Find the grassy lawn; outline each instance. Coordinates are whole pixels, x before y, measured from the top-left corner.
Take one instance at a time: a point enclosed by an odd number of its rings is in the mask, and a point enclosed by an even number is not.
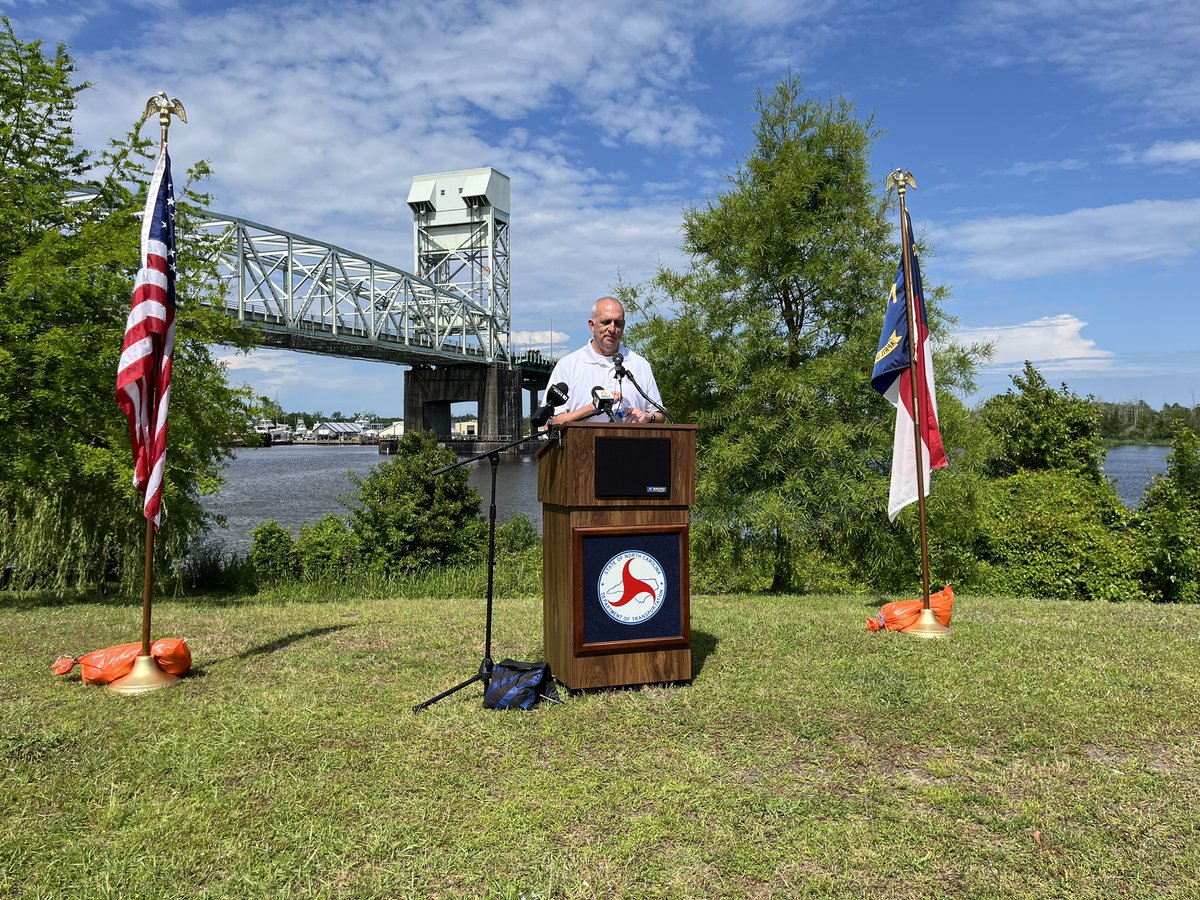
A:
[[[91,897],[117,896],[694,897],[1200,897],[1200,707],[1200,608],[1059,603],[965,596],[957,599],[951,638],[935,642],[863,629],[876,604],[854,597],[693,597],[694,683],[584,693],[531,713],[483,711],[475,685],[414,716],[410,707],[471,675],[482,653],[484,601],[388,599],[325,602],[164,600],[155,608],[155,637],[188,636],[196,669],[175,688],[132,698],[50,674],[55,656],[139,639],[137,603],[0,599],[0,896]],[[494,657],[542,658],[540,600],[497,600]]]

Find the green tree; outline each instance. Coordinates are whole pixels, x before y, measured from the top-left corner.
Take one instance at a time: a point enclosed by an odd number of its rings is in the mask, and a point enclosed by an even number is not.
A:
[[[893,422],[891,408],[868,384],[887,292],[899,256],[883,193],[872,184],[867,155],[876,135],[872,121],[859,122],[849,101],[804,99],[799,78],[788,77],[770,93],[758,95],[754,153],[729,178],[729,187],[703,207],[685,210],[683,248],[692,260],[686,272],[661,270],[645,298],[624,284],[618,292],[645,319],[630,330],[629,339],[654,361],[658,383],[678,419],[698,424],[697,500],[692,529],[697,560],[714,562],[742,588],[811,589],[859,577],[871,560],[846,558],[849,544],[888,543],[894,549],[907,539],[888,526],[885,509]],[[948,348],[939,361],[946,389],[965,382],[972,372],[970,356]],[[934,330],[942,326],[936,302],[929,303]]]
[[[996,478],[987,488],[982,538],[976,547],[981,570],[975,586],[988,591],[1074,599],[1129,600],[1143,594],[1136,575],[1143,567],[1143,551],[1131,526],[1131,518],[1102,469],[1104,450],[1101,438],[1102,409],[1090,399],[1077,396],[1064,384],[1056,391],[1028,360],[1021,374],[1013,376],[1014,389],[986,401],[977,417],[991,438],[985,469]]]
[[[357,489],[351,494],[352,508],[349,525],[358,545],[360,557],[369,568],[391,575],[446,565],[456,565],[481,558],[486,545],[486,524],[479,517],[481,497],[470,484],[465,466],[435,476],[432,471],[457,460],[453,451],[438,446],[431,432],[408,432],[399,440],[395,454],[364,477],[349,473]]]
[[[1076,473],[1096,483],[1105,482],[1102,468],[1105,453],[1101,439],[1099,412],[1088,398],[1082,398],[1070,391],[1066,384],[1054,391],[1030,361],[1026,361],[1023,373],[1012,378],[1016,389],[991,398],[984,404],[981,413],[984,423],[997,439],[994,456],[989,460],[990,471],[997,476],[1007,476],[1022,471],[1064,470]]]
[[[150,147],[131,133],[98,154],[77,148],[71,122],[78,96],[89,85],[74,83],[74,67],[64,47],[49,56],[39,42],[21,42],[6,19],[0,19],[0,312],[0,431],[5,437],[0,459],[0,561],[13,567],[12,585],[62,588],[117,577],[130,587],[140,583],[144,527],[140,499],[133,488],[128,426],[115,401],[115,375],[138,257]],[[237,396],[210,352],[211,342],[245,344],[229,319],[206,307],[216,282],[207,246],[184,239],[178,256],[178,309],[163,528],[156,543],[156,560],[165,572],[175,568],[190,541],[207,523],[198,497],[218,485],[225,435],[236,427]],[[189,234],[189,208],[206,199],[177,181],[179,232]],[[67,202],[82,185],[88,200]],[[201,163],[189,175],[201,179],[208,171]]]

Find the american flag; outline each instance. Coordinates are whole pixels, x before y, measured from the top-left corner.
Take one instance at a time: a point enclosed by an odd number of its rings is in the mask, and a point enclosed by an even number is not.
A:
[[[133,484],[144,496],[144,516],[159,528],[166,457],[168,412],[175,331],[175,212],[169,155],[163,147],[149,189],[141,236],[141,264],[134,286],[117,376],[117,400],[129,420],[135,469]]]

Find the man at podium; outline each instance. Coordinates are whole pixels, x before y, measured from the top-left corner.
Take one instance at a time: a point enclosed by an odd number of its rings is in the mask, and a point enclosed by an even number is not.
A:
[[[636,352],[624,349],[621,345],[625,324],[625,313],[622,303],[610,296],[604,296],[594,303],[588,325],[592,335],[587,344],[558,361],[549,379],[550,384],[566,383],[568,390],[568,402],[556,408],[551,424],[560,425],[587,420],[601,413],[592,392],[597,388],[613,396],[613,413],[626,423],[660,423],[665,420],[660,394],[649,362]]]

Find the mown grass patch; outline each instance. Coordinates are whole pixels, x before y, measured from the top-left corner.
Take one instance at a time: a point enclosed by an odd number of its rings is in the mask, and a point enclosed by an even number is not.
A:
[[[532,713],[485,712],[474,686],[414,716],[410,707],[473,674],[483,650],[484,606],[480,599],[166,600],[155,606],[155,634],[189,637],[196,670],[175,689],[127,698],[49,674],[54,656],[138,639],[138,605],[14,598],[0,609],[0,894],[19,896],[314,895],[444,897],[804,897],[1196,896],[1200,891],[1197,675],[1200,670],[1200,608],[960,597],[950,639],[932,642],[862,629],[873,608],[861,597],[693,597],[694,682],[582,693]],[[504,598],[495,602],[494,657],[541,658],[541,600]]]

